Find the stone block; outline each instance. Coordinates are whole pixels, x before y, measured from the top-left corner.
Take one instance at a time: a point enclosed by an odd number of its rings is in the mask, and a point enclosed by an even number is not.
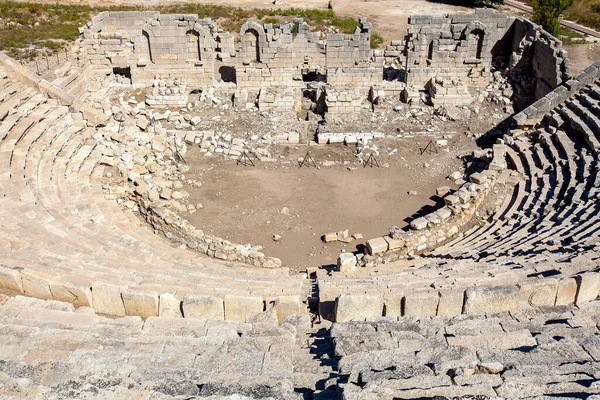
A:
[[[439,295],[438,291],[432,290],[428,290],[426,291],[419,291],[406,293],[404,297],[404,316],[427,317],[435,316],[437,313],[437,309],[439,302]]]
[[[464,301],[464,291],[460,290],[440,290],[439,293],[440,297],[438,306],[437,315],[441,316],[452,317],[462,314],[463,305]]]
[[[184,318],[203,318],[211,320],[224,320],[224,312],[223,299],[214,296],[206,295],[186,295],[183,300],[182,307]]]
[[[159,296],[159,316],[169,317],[182,318],[181,303],[175,296],[170,293],[164,293]]]
[[[122,297],[126,315],[131,316],[139,316],[143,318],[146,318],[159,315],[159,298],[157,293],[127,290],[122,293]]]
[[[556,298],[555,303],[556,306],[570,306],[575,304],[577,292],[577,282],[575,278],[568,277],[570,278],[561,279],[558,283]]]
[[[343,272],[347,272],[355,270],[357,264],[357,260],[355,255],[351,253],[342,253],[338,255],[337,262],[337,267],[338,271]]]
[[[374,255],[383,253],[387,251],[388,249],[388,244],[386,240],[382,237],[372,239],[368,240],[366,244],[369,254]]]
[[[226,295],[224,300],[225,318],[226,320],[241,321],[245,321],[247,317],[264,311],[263,297],[259,296],[250,296],[230,295]]]
[[[398,317],[402,316],[402,304],[404,296],[403,293],[391,293],[384,295],[384,316],[389,317]]]
[[[420,217],[415,219],[410,223],[411,228],[415,229],[416,230],[421,230],[427,228],[428,222],[426,218]]]
[[[24,292],[21,277],[21,268],[17,268],[9,267],[5,265],[0,265],[0,288],[4,289],[8,291],[12,294],[24,294]]]
[[[517,307],[517,298],[519,290],[517,286],[476,286],[467,289],[465,293],[464,314],[494,314],[498,313],[516,311]]]
[[[306,311],[305,307],[302,304],[299,296],[280,296],[275,299],[273,308],[276,312],[278,323],[281,324],[288,317],[297,314],[305,313]]]
[[[460,204],[461,202],[460,198],[454,195],[449,195],[444,198],[444,200],[446,205],[449,206],[456,206]]]
[[[94,311],[98,314],[101,314],[121,317],[126,315],[121,293],[121,289],[120,287],[102,283],[92,283],[92,294]]]
[[[576,299],[576,304],[582,304],[580,303],[596,300],[600,291],[600,273],[594,272],[589,272],[576,276],[578,287]]]
[[[40,299],[49,300],[53,299],[52,294],[50,288],[49,280],[38,273],[27,270],[21,271],[21,276],[23,287],[24,293],[26,296],[33,297]]]
[[[378,296],[361,294],[344,294],[336,297],[335,308],[335,322],[358,321],[363,321],[368,318],[379,317],[383,315],[383,298]]]
[[[405,244],[404,240],[400,239],[396,239],[389,236],[383,236],[384,240],[388,243],[388,249],[389,251],[393,251],[401,249],[404,245]]]
[[[532,307],[552,307],[555,303],[558,281],[550,278],[545,278],[538,280],[532,280],[521,282],[517,285],[519,289],[517,307],[517,309],[523,310]]]
[[[66,282],[57,284],[51,283],[50,288],[53,298],[58,301],[67,302],[73,304],[74,307],[93,307],[92,291],[89,286],[79,285]]]

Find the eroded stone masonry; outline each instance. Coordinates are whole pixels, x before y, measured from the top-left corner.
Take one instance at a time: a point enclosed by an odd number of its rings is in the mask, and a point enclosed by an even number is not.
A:
[[[407,36],[393,41],[383,50],[370,49],[371,25],[363,18],[353,35],[315,33],[301,19],[277,26],[247,22],[236,36],[192,15],[162,15],[155,12],[102,12],[84,27],[72,51],[76,63],[62,67],[49,82],[0,52],[0,398],[65,399],[100,398],[181,399],[335,399],[354,400],[422,398],[559,398],[597,400],[600,386],[600,61],[570,77],[567,58],[559,41],[525,19],[478,9],[474,14],[410,17]],[[386,235],[366,239],[363,251],[340,253],[336,268],[311,267],[293,273],[277,259],[266,256],[259,245],[241,245],[203,233],[181,216],[203,207],[187,201],[188,167],[182,160],[189,145],[234,159],[251,153],[258,162],[270,162],[269,145],[296,145],[301,140],[358,145],[356,149],[373,148],[389,133],[324,131],[306,129],[308,121],[365,118],[375,110],[395,112],[401,99],[412,104],[408,114],[435,114],[446,122],[470,114],[467,103],[488,101],[502,107],[504,121],[484,136],[490,146],[474,151],[470,162],[479,168],[450,174],[454,186],[437,188],[441,203],[403,228],[392,227]],[[293,117],[283,120],[304,128],[247,140],[198,127],[211,109],[216,122],[225,111]],[[349,240],[349,232],[325,234],[327,240]],[[494,198],[488,215],[479,213]]]
[[[442,17],[410,16],[406,38],[398,38],[383,49],[370,49],[372,25],[362,17],[353,35],[310,33],[310,27],[301,19],[278,25],[249,22],[243,25],[236,41],[232,33],[222,31],[209,19],[199,19],[194,15],[164,15],[154,12],[102,12],[81,30],[82,38],[77,45],[78,65],[87,78],[103,77],[115,73],[128,75],[134,88],[156,87],[161,79],[177,79],[186,82],[186,91],[203,90],[224,82],[234,83],[230,89],[235,104],[240,107],[256,103],[264,110],[301,110],[303,98],[313,99],[313,109],[323,109],[330,114],[347,114],[367,110],[381,98],[402,96],[406,101],[419,100],[419,92],[427,92],[435,105],[452,104],[456,105],[469,104],[472,100],[467,88],[485,88],[492,80],[493,70],[503,71],[514,86],[514,98],[518,108],[523,108],[546,94],[569,78],[567,55],[559,41],[527,20],[479,8],[474,14],[459,14]],[[66,90],[76,96],[85,88],[75,84]],[[163,104],[173,104],[167,98]]]

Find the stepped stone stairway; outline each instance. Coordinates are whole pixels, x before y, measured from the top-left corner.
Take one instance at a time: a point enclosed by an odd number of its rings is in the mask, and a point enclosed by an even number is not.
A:
[[[114,201],[104,199],[101,180],[106,166],[102,165],[97,133],[87,126],[80,114],[75,114],[37,91],[5,76],[0,82],[0,194],[0,288],[9,293],[70,302],[77,306],[92,306],[97,312],[117,316],[132,315],[155,316],[166,306],[172,314],[179,312],[179,304],[187,295],[224,301],[241,304],[242,315],[262,312],[269,303],[282,296],[299,298],[303,291],[302,286],[305,280],[301,275],[290,275],[286,269],[265,270],[211,259],[177,247],[166,239],[156,235],[130,211],[124,210]],[[159,296],[166,293],[163,303],[159,308]],[[240,296],[246,296],[248,302],[238,300]]]
[[[65,399],[100,398],[170,399],[193,398],[226,399],[399,399],[466,396],[517,398],[532,396],[590,399],[600,391],[600,302],[591,302],[579,307],[555,307],[522,314],[500,314],[493,316],[460,316],[452,318],[381,317],[361,322],[336,323],[330,328],[311,328],[306,314],[289,318],[280,326],[273,311],[244,322],[207,320],[203,318],[127,317],[113,319],[96,315],[88,306],[74,309],[72,305],[52,300],[0,296],[0,398]]]

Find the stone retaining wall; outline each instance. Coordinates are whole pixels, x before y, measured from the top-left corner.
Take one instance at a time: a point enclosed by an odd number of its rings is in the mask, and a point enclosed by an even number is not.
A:
[[[557,278],[547,277],[528,280],[512,285],[489,286],[485,284],[464,288],[436,290],[435,289],[393,294],[387,296],[362,294],[342,294],[335,299],[335,322],[374,319],[383,316],[405,316],[424,317],[441,316],[452,317],[462,314],[472,315],[477,314],[494,314],[532,310],[542,307],[564,306],[589,302],[600,298],[600,271],[596,270],[569,277]]]
[[[564,82],[552,91],[544,96],[528,107],[512,117],[514,124],[520,128],[532,127],[540,123],[546,114],[551,111],[557,106],[576,93],[586,85],[591,83],[600,78],[600,60],[587,68],[575,77]]]
[[[115,317],[132,316],[139,316],[143,318],[158,316],[193,318],[203,318],[214,320],[244,321],[249,317],[269,309],[275,309],[279,320],[282,321],[286,316],[303,312],[299,296],[284,296],[266,299],[261,296],[243,295],[225,295],[221,297],[197,294],[188,294],[179,299],[171,293],[158,293],[153,291],[133,289],[122,286],[117,286],[99,281],[93,281],[88,285],[54,281],[50,274],[45,276],[38,272],[33,272],[20,266],[11,266],[0,264],[0,290],[10,295],[21,295],[46,300],[54,300],[71,303],[75,307],[92,307],[96,313]],[[78,281],[86,280],[83,276]]]
[[[493,145],[494,157],[489,168],[479,173],[475,173],[470,176],[470,182],[465,183],[457,191],[444,197],[445,205],[439,209],[425,216],[414,219],[409,226],[413,230],[407,231],[400,229],[391,229],[389,235],[368,240],[366,246],[369,254],[379,258],[392,255],[399,256],[410,255],[432,249],[454,237],[459,233],[459,228],[469,222],[480,205],[495,184],[499,171],[506,168],[506,163],[501,164],[498,160],[503,160],[506,153],[505,145]]]

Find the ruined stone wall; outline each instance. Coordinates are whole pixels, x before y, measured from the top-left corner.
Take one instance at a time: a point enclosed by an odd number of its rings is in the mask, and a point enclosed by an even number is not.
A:
[[[517,109],[521,109],[546,95],[563,82],[570,78],[568,66],[567,52],[563,50],[561,42],[530,21],[521,18],[517,18],[508,33],[506,41],[511,40],[510,52],[506,52],[509,56],[508,65],[511,79],[515,87],[515,100],[517,104]]]
[[[406,68],[407,84],[421,90],[436,78],[443,80],[460,80],[472,87],[485,87],[490,81],[490,74],[493,63],[498,68],[506,68],[509,76],[515,87],[515,98],[518,108],[525,107],[546,94],[562,83],[568,76],[567,54],[562,48],[561,42],[531,22],[525,19],[512,17],[486,9],[477,9],[474,14],[459,14],[442,17],[418,16],[410,16],[406,49]]]
[[[91,64],[98,75],[111,73],[114,68],[129,69],[135,87],[150,87],[156,78],[184,78],[191,86],[200,87],[214,83],[214,63],[217,46],[213,25],[210,19],[198,19],[197,15],[174,14],[162,15],[156,12],[103,12],[94,17],[90,23],[81,29],[83,38],[79,43],[78,61],[80,66]],[[229,50],[229,41],[220,37],[220,43]]]
[[[449,79],[457,78],[466,81],[471,86],[486,86],[489,82],[492,63],[492,48],[503,36],[513,22],[513,18],[503,14],[499,14],[487,9],[477,9],[474,14],[458,14],[441,17],[423,16],[413,16],[409,17],[408,34],[406,48],[406,62],[407,84],[422,88],[434,77]]]
[[[575,77],[564,82],[551,92],[542,97],[528,107],[512,117],[514,124],[521,128],[533,126],[541,122],[546,114],[584,87],[600,78],[600,61],[591,65]]]
[[[394,97],[404,91],[403,98],[419,98],[419,91],[428,90],[435,105],[468,104],[472,99],[467,89],[471,87],[482,88],[489,84],[493,65],[504,72],[513,83],[517,110],[526,107],[569,78],[567,59],[560,42],[529,21],[484,9],[478,9],[474,14],[458,14],[441,17],[413,16],[409,19],[408,34],[404,40],[394,40],[383,49],[371,50],[371,24],[361,17],[354,34],[328,34],[324,40],[319,33],[311,33],[307,24],[301,19],[278,25],[248,21],[240,28],[238,45],[230,32],[218,32],[211,20],[183,14],[162,15],[157,12],[101,12],[82,28],[76,51],[79,66],[89,76],[105,76],[114,72],[130,76],[135,88],[151,87],[156,79],[184,78],[190,91],[213,86],[219,80],[235,82],[238,90],[249,101],[260,100],[260,89],[293,90],[294,104],[289,103],[290,93],[279,94],[287,101],[270,101],[276,94],[263,92],[263,105],[271,109],[290,110],[299,107],[302,97],[297,94],[310,81],[326,82],[327,108],[330,113],[351,113],[375,107],[377,98]]]
[[[309,26],[301,19],[295,19],[293,23],[285,24],[275,27],[271,24],[259,24],[255,22],[246,22],[240,30],[240,48],[236,66],[236,77],[238,88],[243,89],[257,89],[274,86],[285,87],[300,86],[303,73],[316,70],[325,65],[325,47],[318,33],[308,33]]]

